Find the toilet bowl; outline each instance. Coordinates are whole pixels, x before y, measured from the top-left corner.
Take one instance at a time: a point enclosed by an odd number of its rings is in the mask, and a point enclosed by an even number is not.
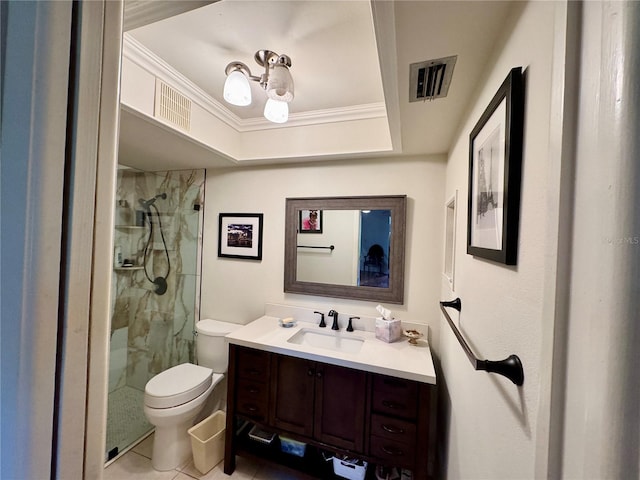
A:
[[[228,346],[223,338],[230,332],[240,327],[240,325],[208,319],[196,323],[196,350],[200,365],[185,363],[170,368],[153,377],[145,386],[144,405],[144,412],[148,420],[155,428],[152,458],[152,465],[155,470],[163,471],[172,470],[187,461],[191,455],[191,446],[187,430],[192,426],[195,419],[202,410],[209,396],[224,377],[228,361]]]

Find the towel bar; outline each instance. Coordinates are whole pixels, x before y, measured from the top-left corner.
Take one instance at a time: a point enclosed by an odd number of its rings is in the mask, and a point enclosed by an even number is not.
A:
[[[304,248],[321,249],[325,249],[334,250],[335,248],[335,246],[334,245],[326,246],[311,246],[301,245],[297,245],[297,248]]]
[[[482,360],[478,359],[474,354],[459,330],[455,325],[446,310],[446,307],[452,308],[460,312],[461,310],[461,301],[459,297],[452,301],[440,301],[440,308],[463,349],[475,370],[481,370],[502,375],[511,380],[515,385],[519,386],[523,385],[524,379],[524,374],[522,364],[518,356],[513,354],[503,360],[498,361]]]

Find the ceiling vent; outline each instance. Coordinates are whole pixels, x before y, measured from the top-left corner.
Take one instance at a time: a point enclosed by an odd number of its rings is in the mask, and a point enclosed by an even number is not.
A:
[[[457,57],[457,55],[443,58],[410,64],[410,102],[429,100],[446,97],[447,95]]]
[[[185,131],[190,131],[191,103],[190,99],[159,79],[156,79],[155,103],[154,116],[165,120],[171,124]]]

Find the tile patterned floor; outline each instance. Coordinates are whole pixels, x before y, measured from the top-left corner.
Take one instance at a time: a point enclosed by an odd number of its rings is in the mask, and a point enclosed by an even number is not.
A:
[[[119,458],[105,469],[103,480],[191,480],[195,479],[204,480],[224,480],[228,479],[241,480],[316,480],[311,477],[278,466],[263,464],[238,456],[236,462],[236,469],[230,477],[222,471],[222,462],[203,476],[195,467],[192,460],[174,470],[166,472],[155,471],[151,464],[151,458],[153,434]]]
[[[143,412],[144,396],[144,392],[128,386],[124,386],[109,393],[108,398],[108,415],[106,443],[106,451],[108,452],[117,446],[121,452],[127,448],[138,439],[144,436],[154,428],[147,420]]]

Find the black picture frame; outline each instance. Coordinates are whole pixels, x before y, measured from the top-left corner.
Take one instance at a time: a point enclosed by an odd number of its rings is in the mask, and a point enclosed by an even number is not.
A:
[[[323,211],[319,209],[307,209],[305,210],[299,210],[298,232],[306,234],[323,234]],[[312,212],[316,212],[316,217],[315,222],[311,225],[315,225],[315,228],[312,228],[308,222],[311,216]]]
[[[234,258],[239,259],[262,260],[263,213],[219,213],[219,226],[218,257]]]
[[[517,260],[520,202],[524,114],[524,80],[521,66],[511,70],[475,126],[470,134],[469,155],[468,214],[467,229],[467,254],[508,265],[517,265]]]

